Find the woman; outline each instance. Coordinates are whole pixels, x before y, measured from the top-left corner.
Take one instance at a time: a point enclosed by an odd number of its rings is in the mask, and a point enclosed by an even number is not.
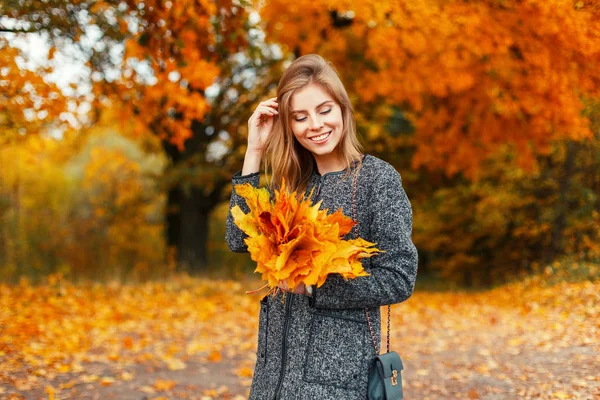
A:
[[[322,200],[321,209],[337,210],[341,207],[345,215],[353,218],[353,195],[351,174],[358,173],[355,200],[359,235],[386,252],[362,260],[363,267],[371,275],[346,281],[338,274],[329,275],[322,287],[299,287],[292,293],[283,282],[275,296],[264,296],[260,302],[257,358],[250,393],[250,400],[267,399],[344,399],[366,399],[368,367],[376,354],[365,311],[367,307],[378,348],[380,341],[380,306],[405,301],[413,292],[418,265],[417,251],[412,241],[412,208],[403,188],[400,175],[390,164],[374,156],[361,154],[361,146],[356,136],[352,107],[345,89],[332,65],[317,54],[298,57],[284,72],[277,89],[277,97],[261,102],[249,119],[248,145],[242,170],[233,175],[230,208],[238,204],[245,213],[249,211],[244,199],[235,193],[235,186],[248,182],[258,188],[261,161],[271,173],[270,190],[278,187],[283,177],[290,191],[308,194],[314,187],[313,202]],[[234,223],[230,212],[227,219],[226,241],[233,252],[246,252],[245,235]]]

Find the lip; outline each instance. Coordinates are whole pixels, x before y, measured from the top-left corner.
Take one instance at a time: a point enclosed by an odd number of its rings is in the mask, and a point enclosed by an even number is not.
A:
[[[328,140],[332,133],[332,130],[329,131],[307,138],[313,143],[317,143],[316,144],[322,143]],[[313,138],[318,137],[324,135],[324,134],[328,134],[329,135],[325,138],[319,141],[314,141]]]

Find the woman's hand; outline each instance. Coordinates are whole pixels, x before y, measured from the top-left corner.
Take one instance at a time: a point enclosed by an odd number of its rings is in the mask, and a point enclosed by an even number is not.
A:
[[[292,293],[297,294],[302,294],[306,295],[307,294],[305,284],[301,282]],[[278,287],[283,291],[290,292],[286,281],[279,281]]]
[[[274,121],[278,114],[278,105],[277,98],[273,97],[259,104],[250,118],[248,122],[248,144],[247,151],[254,152],[258,154],[262,154],[263,148],[267,138],[271,132],[274,125]]]

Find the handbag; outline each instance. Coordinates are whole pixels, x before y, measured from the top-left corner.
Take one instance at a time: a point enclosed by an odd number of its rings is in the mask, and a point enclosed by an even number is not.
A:
[[[396,400],[403,399],[402,380],[401,372],[404,368],[400,357],[398,353],[394,351],[390,351],[390,327],[391,305],[388,305],[387,340],[387,353],[383,354],[379,354],[373,329],[369,315],[369,310],[365,307],[365,312],[367,319],[371,336],[375,350],[375,357],[370,364],[368,373],[367,400]],[[356,207],[356,184],[358,173],[358,168],[353,175],[353,214],[354,220],[358,223]],[[354,226],[356,237],[358,237],[357,225]]]
[[[402,382],[401,372],[404,368],[400,357],[398,353],[394,351],[390,351],[389,339],[390,333],[390,305],[388,305],[388,325],[387,348],[387,353],[380,355],[375,344],[375,340],[370,320],[368,316],[368,310],[365,308],[375,349],[377,355],[371,363],[368,374],[367,396],[368,400],[380,400],[384,399],[395,400],[403,399]]]

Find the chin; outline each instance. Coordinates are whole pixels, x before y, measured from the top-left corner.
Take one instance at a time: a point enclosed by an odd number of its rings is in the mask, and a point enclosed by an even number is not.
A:
[[[310,152],[316,155],[325,155],[333,153],[340,143],[336,141],[335,146],[328,142],[327,146],[315,146],[315,145],[311,143],[307,144],[310,146],[305,146]]]
[[[315,155],[319,155],[319,156],[331,154],[332,153],[334,149],[312,148],[308,148],[309,151]]]
[[[318,150],[313,152],[314,154],[322,156],[325,155],[333,154],[334,153],[334,149],[330,149],[332,150]]]

